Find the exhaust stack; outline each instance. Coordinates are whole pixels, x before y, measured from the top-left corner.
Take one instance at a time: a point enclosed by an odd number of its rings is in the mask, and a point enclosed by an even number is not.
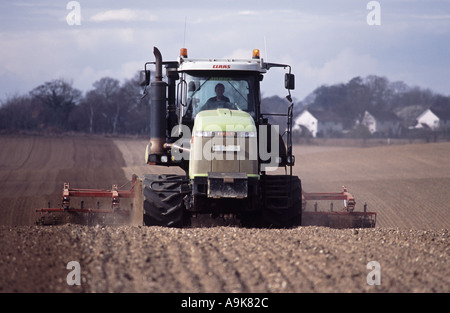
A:
[[[166,105],[167,93],[166,84],[162,79],[162,56],[158,48],[154,47],[155,65],[155,80],[151,82],[151,102],[150,131],[150,141],[149,162],[155,162],[160,160],[159,156],[164,155],[165,153],[164,145],[166,141],[166,129],[167,125],[166,120]]]

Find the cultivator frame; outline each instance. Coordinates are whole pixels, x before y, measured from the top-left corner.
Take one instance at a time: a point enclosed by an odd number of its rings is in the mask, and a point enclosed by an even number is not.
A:
[[[120,206],[121,199],[135,199],[137,194],[136,189],[138,177],[134,174],[131,181],[131,188],[128,190],[119,190],[115,183],[110,190],[100,189],[82,189],[70,188],[70,183],[64,183],[60,207],[52,208],[49,203],[47,208],[40,208],[35,210],[35,214],[36,224],[41,225],[52,225],[64,223],[71,223],[92,225],[93,224],[111,224],[122,223],[131,217],[133,211],[134,201],[130,201],[130,209],[125,209]],[[79,209],[71,206],[72,198],[94,199],[105,198],[111,199],[111,204],[110,208],[100,208],[100,201],[97,200],[96,208],[89,207],[85,207],[84,200],[81,200]]]
[[[114,184],[110,190],[98,189],[81,189],[71,188],[69,183],[64,183],[64,187],[62,193],[61,206],[52,208],[49,203],[48,208],[40,208],[35,210],[36,225],[56,225],[69,223],[85,225],[119,225],[130,222],[134,213],[139,212],[136,216],[139,221],[139,213],[143,213],[138,206],[142,204],[142,179],[133,174],[131,182],[131,188],[128,190],[121,190]],[[302,189],[302,226],[325,226],[335,228],[375,228],[377,213],[373,212],[367,211],[367,204],[364,205],[364,211],[355,211],[356,203],[355,199],[344,185],[342,192],[306,192]],[[101,198],[110,199],[109,208],[100,208],[97,201],[97,208],[85,207],[83,199],[78,209],[71,206],[72,198]],[[318,210],[318,201],[329,201],[330,207],[328,211]],[[332,201],[343,201],[343,208],[335,212],[334,205]],[[125,209],[121,204],[121,199],[131,199],[129,209]],[[307,206],[310,202],[314,202],[314,211],[306,210]]]
[[[304,209],[302,213],[302,225],[327,226],[335,228],[374,228],[376,224],[376,212],[367,212],[367,204],[364,205],[364,211],[360,212],[354,211],[356,206],[356,201],[353,195],[349,193],[347,187],[343,186],[342,192],[326,193],[309,193],[302,191],[302,206]],[[317,201],[326,201],[330,202],[330,211],[318,211],[318,205]],[[339,211],[334,211],[333,200],[343,201],[344,207]],[[316,201],[314,204],[314,211],[306,211],[305,209],[308,201]]]

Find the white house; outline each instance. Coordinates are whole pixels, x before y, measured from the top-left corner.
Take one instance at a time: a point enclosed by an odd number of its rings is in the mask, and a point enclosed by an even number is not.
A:
[[[309,130],[309,131],[314,138],[318,136],[329,136],[338,133],[342,132],[343,126],[338,117],[329,112],[325,111],[315,110],[311,110],[305,109],[294,119],[293,130],[300,130],[302,126]]]
[[[376,125],[376,120],[374,116],[367,111],[365,111],[362,119],[360,123],[361,124],[367,127],[367,128],[371,134],[375,133],[377,128]]]
[[[440,120],[438,116],[429,109],[428,109],[423,112],[423,113],[419,115],[417,119],[417,124],[413,127],[419,129],[424,128],[428,128],[432,130],[435,130],[439,128],[440,124]]]
[[[293,130],[301,130],[301,126],[305,127],[310,132],[313,137],[316,137],[317,132],[318,128],[318,119],[315,117],[306,109],[301,112],[295,119],[293,125]]]

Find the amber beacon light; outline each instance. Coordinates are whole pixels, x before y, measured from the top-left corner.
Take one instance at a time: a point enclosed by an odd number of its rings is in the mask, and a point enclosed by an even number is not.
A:
[[[253,52],[253,59],[260,59],[260,50],[258,49],[254,49]]]
[[[181,48],[180,51],[180,55],[182,58],[186,58],[188,57],[188,53],[187,48]]]

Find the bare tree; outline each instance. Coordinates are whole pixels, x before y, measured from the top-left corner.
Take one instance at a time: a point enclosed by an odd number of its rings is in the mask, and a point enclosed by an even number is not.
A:
[[[124,106],[124,112],[126,112],[126,116],[124,116],[124,132],[137,134],[148,133],[149,127],[150,107],[149,103],[150,95],[143,99],[142,98],[142,88],[139,84],[139,71],[132,79],[125,81],[121,89],[121,99]]]
[[[104,77],[97,81],[93,84],[94,88],[93,92],[99,102],[103,104],[103,114],[107,115],[108,122],[111,126],[111,132],[115,134],[117,131],[117,127],[122,106],[119,95],[120,95],[120,83],[118,80],[108,77]],[[93,111],[93,103],[90,104],[91,111]]]
[[[38,121],[35,117],[37,112],[33,106],[30,97],[28,96],[15,95],[7,99],[2,105],[0,111],[0,129],[13,130],[35,130],[38,126]]]
[[[58,79],[43,84],[37,87],[30,92],[30,95],[34,105],[43,107],[39,117],[43,123],[45,127],[56,127],[62,130],[68,130],[68,122],[71,111],[74,109],[79,102],[82,96],[81,91],[73,88],[71,83],[69,83],[62,79]]]

